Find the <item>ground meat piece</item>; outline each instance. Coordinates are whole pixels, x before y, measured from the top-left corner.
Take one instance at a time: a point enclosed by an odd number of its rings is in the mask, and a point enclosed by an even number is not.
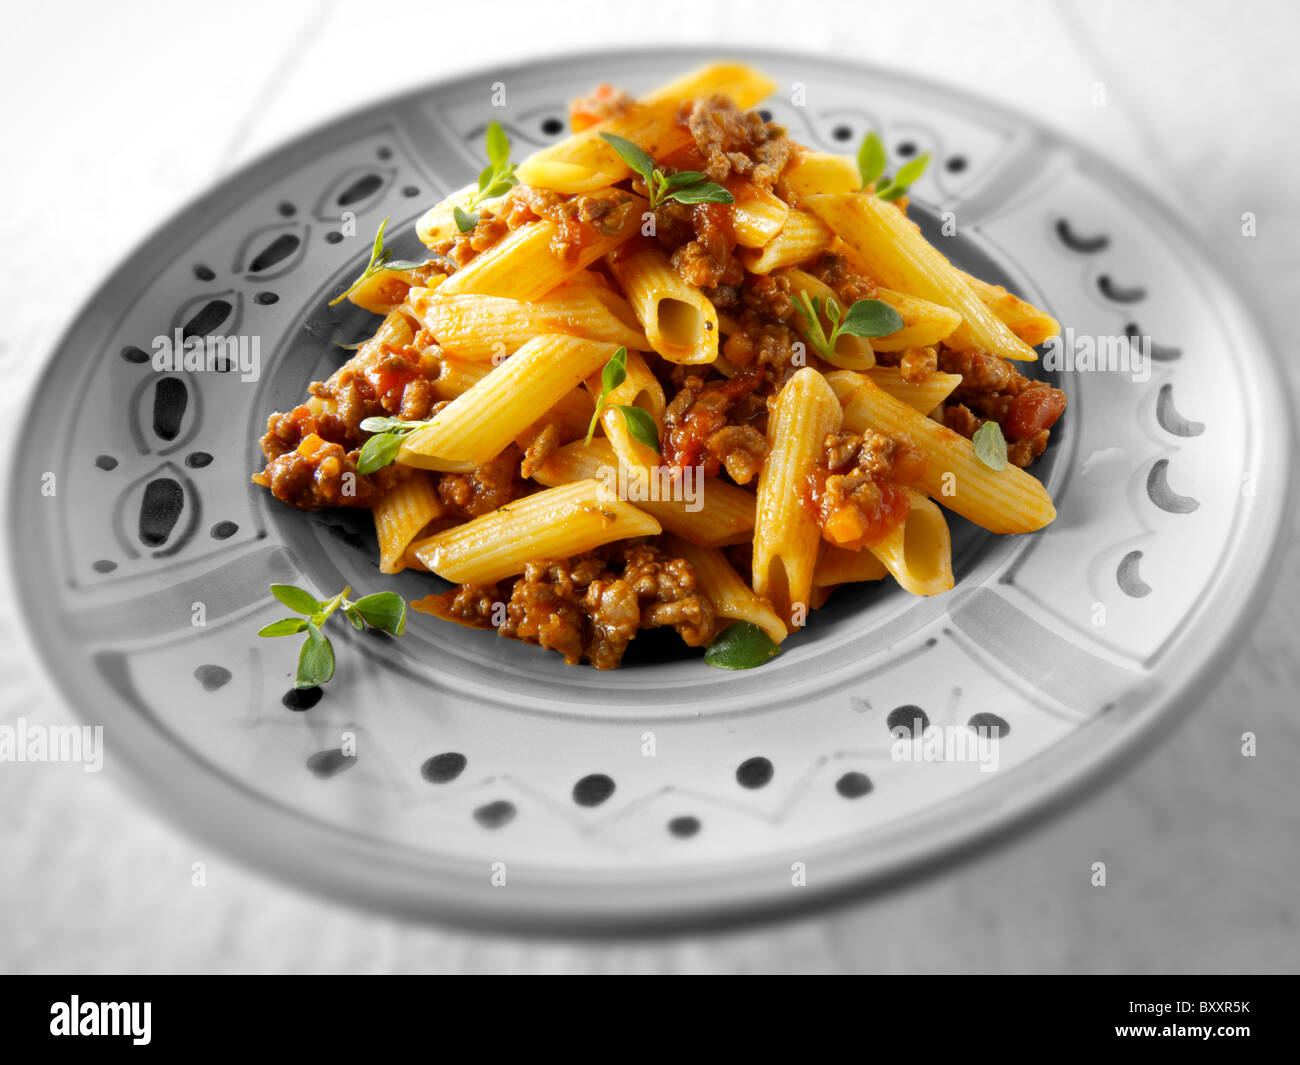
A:
[[[554,419],[547,423],[526,448],[520,471],[521,477],[525,479],[531,478],[558,446],[563,442],[565,429],[563,421]]]
[[[729,335],[723,345],[723,355],[735,365],[764,372],[765,380],[779,387],[793,370],[797,344],[801,343],[798,336],[788,327],[779,323],[767,323],[751,312],[745,312],[738,319],[739,329]]]
[[[730,425],[740,424],[742,409],[747,417],[753,417],[754,407],[741,402],[762,382],[762,377],[755,371],[745,371],[732,377],[705,384],[702,378],[692,375],[685,377],[681,389],[667,405],[664,418],[663,451],[665,463],[676,470],[703,464],[705,476],[715,476],[722,466],[723,456],[709,449],[709,444],[716,434]],[[751,452],[748,457],[736,461],[750,467],[757,462],[761,467],[761,456]],[[732,442],[748,447],[753,438]],[[765,438],[761,450],[766,453]]]
[[[935,349],[930,347],[910,347],[905,350],[900,359],[899,366],[903,380],[910,383],[924,383],[937,369],[937,355]]]
[[[444,473],[439,476],[437,487],[439,498],[449,514],[462,520],[467,520],[495,510],[523,494],[527,485],[519,475],[521,452],[512,444],[499,455],[468,474],[456,473]]]
[[[769,275],[756,275],[750,274],[745,277],[743,286],[740,292],[741,300],[745,306],[759,315],[778,322],[785,322],[794,311],[794,305],[789,293],[789,282],[788,278]]]
[[[551,252],[559,258],[569,261],[576,259],[581,250],[601,238],[624,234],[635,219],[636,200],[617,188],[608,188],[572,196],[521,184],[511,194],[506,206],[510,228],[515,228],[534,217],[556,222],[557,229],[549,244]]]
[[[721,183],[734,174],[745,177],[761,188],[770,189],[790,160],[793,147],[782,128],[764,121],[756,111],[742,112],[728,97],[716,95],[706,99],[685,103],[679,121],[684,120],[704,161],[703,169],[711,181]]]
[[[588,95],[570,101],[569,109],[570,124],[574,132],[579,132],[608,119],[623,115],[635,104],[635,100],[627,93],[607,84],[597,85]]]
[[[809,474],[804,501],[829,543],[850,549],[860,549],[879,540],[906,519],[910,506],[904,487],[914,483],[925,473],[926,455],[906,440],[868,430],[860,434],[843,431],[828,434],[824,441],[822,458]]]
[[[742,485],[749,484],[760,471],[768,450],[768,443],[765,435],[750,425],[729,425],[709,436],[706,447],[709,458],[718,460],[734,482]]]
[[[988,420],[998,423],[1008,444],[1008,461],[1017,466],[1026,466],[1045,450],[1053,426],[1066,407],[1065,394],[1043,382],[1026,378],[1008,361],[976,349],[956,351],[943,346],[938,353],[938,368],[945,372],[963,374],[962,382],[940,409],[941,420],[951,430],[969,438]]]
[[[672,558],[648,544],[624,542],[569,560],[538,560],[528,563],[522,577],[487,587],[464,585],[445,593],[431,595],[412,604],[414,609],[469,625],[496,628],[500,635],[535,643],[563,654],[568,665],[585,659],[598,669],[616,668],[639,629],[672,625],[690,647],[710,643],[717,630],[716,608],[699,587],[693,568],[684,559]]]
[[[685,281],[700,288],[712,288],[722,285],[739,285],[745,276],[744,267],[734,253],[736,240],[731,223],[731,207],[721,204],[700,204],[694,206],[691,215],[691,225],[695,238],[672,250],[671,263]]]
[[[859,300],[877,298],[877,289],[875,284],[866,277],[853,273],[848,260],[841,255],[826,252],[804,271],[820,280],[834,291],[839,302],[846,308]]]
[[[269,489],[277,499],[299,509],[314,510],[330,507],[371,507],[393,486],[410,474],[404,467],[386,467],[370,475],[359,475],[356,466],[358,452],[318,435],[315,418],[307,407],[302,406],[287,414],[274,414],[269,418],[267,434],[261,440],[268,459],[265,469],[252,477],[254,482]]]

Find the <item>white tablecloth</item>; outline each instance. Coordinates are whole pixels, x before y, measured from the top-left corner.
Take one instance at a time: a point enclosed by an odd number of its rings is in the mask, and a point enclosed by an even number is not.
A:
[[[0,223],[5,314],[0,321],[0,423],[11,427],[27,384],[75,305],[145,233],[210,183],[260,151],[344,108],[462,69],[577,49],[675,42],[785,46],[907,69],[1002,100],[1072,133],[1125,166],[1173,204],[1231,268],[1247,277],[1276,337],[1300,287],[1300,215],[1294,204],[1300,83],[1293,71],[1300,9],[1289,3],[1175,2],[1128,4],[770,2],[492,3],[484,24],[457,30],[463,6],[401,5],[387,24],[374,3],[227,3],[29,4],[8,13],[3,84],[4,216]],[[246,870],[172,829],[115,774],[0,763],[0,969],[20,971],[530,971],[1294,971],[1300,964],[1296,885],[1300,873],[1296,634],[1300,575],[1293,552],[1257,630],[1192,718],[1125,777],[1030,835],[908,889],[798,922],[713,936],[622,944],[522,941],[405,924],[320,901]],[[71,720],[8,638],[21,613],[5,586],[0,631],[0,723]],[[1108,863],[1109,886],[1094,889],[1088,876],[1093,860]],[[1241,758],[1240,734],[1257,732],[1259,757]],[[207,862],[207,887],[190,886],[191,862]],[[1258,237],[1241,237],[1240,214],[1257,213]],[[1095,84],[1106,85],[1106,107],[1093,105]]]

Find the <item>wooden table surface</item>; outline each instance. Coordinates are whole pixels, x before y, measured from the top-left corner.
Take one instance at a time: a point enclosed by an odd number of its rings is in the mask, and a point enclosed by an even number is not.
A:
[[[0,324],[0,423],[12,426],[27,383],[78,304],[139,239],[196,193],[263,149],[347,107],[467,68],[585,48],[678,42],[767,45],[846,55],[958,85],[1031,112],[1115,159],[1173,205],[1248,288],[1274,336],[1285,339],[1300,285],[1300,219],[1293,188],[1300,152],[1293,135],[1300,85],[1292,70],[1299,12],[1291,3],[1161,2],[1142,4],[712,2],[656,1],[652,26],[627,5],[577,4],[493,3],[487,29],[456,25],[463,7],[405,5],[385,24],[373,3],[41,4],[8,14],[3,127],[5,211],[0,242],[6,310]],[[1289,554],[1254,631],[1190,717],[1141,763],[1061,817],[959,866],[904,889],[800,921],[718,935],[622,943],[522,941],[397,922],[305,896],[200,848],[135,799],[115,774],[0,763],[0,969],[16,971],[708,972],[827,971],[1294,971],[1300,967],[1300,786],[1297,532],[1291,527]],[[7,637],[22,613],[6,588],[0,628],[0,723],[71,720]],[[208,887],[190,888],[190,864],[208,862]],[[1258,237],[1241,237],[1240,214],[1257,212]],[[1090,886],[1090,864],[1107,862],[1108,886]],[[1258,757],[1242,758],[1240,735],[1257,733]],[[1095,83],[1106,84],[1106,107],[1092,105]]]

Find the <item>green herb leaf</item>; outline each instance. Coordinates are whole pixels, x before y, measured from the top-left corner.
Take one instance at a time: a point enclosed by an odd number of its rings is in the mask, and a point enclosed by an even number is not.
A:
[[[370,338],[368,338],[349,344],[342,344],[335,341],[334,344],[342,350],[353,351],[359,350],[362,346],[368,342]]]
[[[882,175],[887,164],[887,154],[881,138],[873,131],[866,134],[859,148],[857,156],[857,165],[864,189],[872,184]]]
[[[309,622],[304,618],[286,618],[263,627],[257,634],[261,637],[278,637],[297,634],[307,628]]]
[[[972,438],[975,454],[980,461],[994,471],[1003,471],[1007,465],[1007,445],[1000,426],[997,422],[988,419],[977,429]]]
[[[871,299],[855,301],[835,332],[865,338],[886,336],[902,328],[904,324],[903,320],[896,310],[888,304],[880,300]]]
[[[651,176],[655,170],[655,160],[639,146],[633,142],[617,135],[603,132],[599,136],[613,147],[623,161],[649,184],[653,181]]]
[[[351,624],[359,631],[363,631],[365,627],[365,622],[360,612],[356,609],[355,605],[350,605],[344,609],[345,615]]]
[[[657,453],[661,451],[659,441],[657,424],[649,413],[642,409],[633,405],[614,405],[622,415],[625,423],[631,435],[642,444],[653,449]]]
[[[673,190],[696,184],[707,183],[707,174],[695,171],[679,171],[666,177],[664,182],[666,190]]]
[[[924,173],[928,166],[931,154],[927,152],[915,158],[900,168],[893,181],[894,186],[906,189],[916,182]]]
[[[361,450],[357,462],[357,472],[364,475],[372,473],[392,463],[399,453],[406,433],[386,432],[374,435],[366,441]]]
[[[296,681],[296,688],[309,688],[328,682],[332,677],[335,670],[335,658],[332,646],[328,638],[314,624],[309,627],[309,638],[304,642],[300,651]]]
[[[625,347],[620,347],[608,361],[602,371],[602,388],[601,399],[620,386],[626,380],[626,361],[627,353]]]
[[[489,160],[498,168],[508,163],[508,159],[510,151],[510,143],[501,125],[497,121],[493,121],[488,124],[485,137],[486,152]]]
[[[453,206],[453,215],[455,223],[459,231],[463,234],[472,231],[477,225],[480,219],[481,215],[477,213],[468,213],[457,206]]]
[[[392,592],[373,593],[356,601],[352,605],[369,625],[396,636],[403,635],[406,616],[406,604],[402,597]]]
[[[386,259],[383,263],[381,268],[378,272],[396,272],[414,270],[422,267],[428,265],[428,260],[423,261],[403,260],[396,260]]]
[[[906,187],[891,185],[882,192],[877,193],[878,198],[885,202],[894,202],[906,195],[908,191]]]
[[[677,189],[667,194],[666,199],[672,199],[684,204],[716,203],[721,204],[734,204],[734,198],[730,192],[720,185],[710,182],[706,182]]]
[[[385,416],[372,416],[363,419],[359,426],[364,431],[374,433],[381,433],[393,431],[401,432],[409,430],[414,426],[422,423],[406,421],[396,418]]]
[[[749,669],[762,665],[780,652],[779,646],[759,627],[747,622],[738,622],[728,627],[711,643],[705,654],[705,663],[711,667],[735,670]]]
[[[305,590],[289,584],[272,584],[269,589],[275,598],[295,612],[306,615],[312,615],[324,606]]]

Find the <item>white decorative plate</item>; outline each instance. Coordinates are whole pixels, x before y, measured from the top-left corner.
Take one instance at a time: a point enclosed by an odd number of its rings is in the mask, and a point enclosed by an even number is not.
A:
[[[562,134],[567,99],[607,79],[639,92],[708,57],[665,50],[551,60],[440,84],[339,119],[243,169],[150,237],[89,302],[58,347],[27,410],[45,445],[16,455],[9,500],[16,578],[35,646],[82,717],[105,728],[108,769],[125,766],[151,788],[159,810],[258,866],[315,889],[405,914],[498,926],[622,930],[725,920],[813,905],[918,869],[1051,808],[1168,727],[1240,636],[1276,551],[1290,484],[1290,427],[1274,365],[1248,310],[1177,221],[1121,174],[1056,134],[966,94],[831,60],[746,52],[782,89],[765,107],[804,144],[847,151],[874,127],[897,156],[930,150],[935,161],[915,192],[916,213],[934,237],[941,212],[954,211],[959,235],[938,240],[958,264],[1046,306],[1080,335],[1147,334],[1159,345],[1149,381],[1112,373],[1059,373],[1070,406],[1036,472],[1056,498],[1060,518],[1039,535],[997,538],[953,517],[956,591],[925,601],[888,586],[841,589],[773,663],[748,673],[718,671],[645,637],[617,673],[565,666],[555,653],[415,615],[403,640],[339,632],[340,671],[315,702],[292,691],[296,640],[257,640],[256,629],[285,612],[267,593],[271,581],[419,596],[439,584],[426,575],[379,576],[368,515],[308,514],[283,507],[249,483],[266,414],[292,405],[374,326],[371,315],[326,303],[364,264],[377,223],[386,217],[400,258],[418,252],[411,225],[424,208],[477,173],[484,123],[500,119],[520,156]],[[155,373],[146,357],[153,337],[174,330],[260,336],[263,374]],[[890,725],[920,716],[934,725],[990,724],[1002,732],[996,773],[969,763],[895,762]],[[59,492],[34,506],[30,489],[50,470]],[[507,108],[489,106],[496,81],[507,85]],[[342,212],[356,213],[356,236],[340,235]],[[804,83],[806,106],[789,104],[791,83]]]

